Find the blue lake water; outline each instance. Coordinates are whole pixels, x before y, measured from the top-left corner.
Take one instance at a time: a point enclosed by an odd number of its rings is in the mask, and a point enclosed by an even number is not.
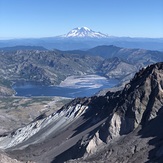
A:
[[[118,81],[114,79],[110,80],[98,80],[98,84],[100,84],[100,87],[91,87],[91,84],[87,83],[80,83],[76,84],[81,86],[79,87],[72,87],[48,86],[42,85],[38,83],[34,82],[20,82],[13,85],[13,89],[17,92],[16,96],[24,96],[28,97],[33,96],[59,96],[72,98],[81,97],[88,97],[94,95],[101,90],[106,88],[110,88],[118,84]]]

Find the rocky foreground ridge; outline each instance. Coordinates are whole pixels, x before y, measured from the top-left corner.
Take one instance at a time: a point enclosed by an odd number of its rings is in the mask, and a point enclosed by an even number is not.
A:
[[[157,63],[141,70],[140,72],[136,73],[133,79],[125,86],[123,90],[115,92],[108,92],[105,96],[75,99],[60,110],[47,117],[40,117],[35,121],[24,127],[10,133],[1,135],[0,140],[0,148],[12,158],[22,161],[30,161],[42,163],[47,162],[59,163],[66,162],[101,162],[118,163],[137,162],[141,163],[148,162],[162,162],[163,158],[163,132],[161,124],[163,123],[163,63]]]

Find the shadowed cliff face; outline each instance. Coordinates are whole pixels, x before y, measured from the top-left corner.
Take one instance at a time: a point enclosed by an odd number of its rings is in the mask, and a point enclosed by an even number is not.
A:
[[[85,98],[78,98],[63,107],[62,109],[48,117],[46,117],[30,124],[29,125],[1,138],[0,145],[1,148],[5,148],[7,153],[12,157],[17,158],[18,160],[42,162],[62,162],[66,161],[73,162],[83,162],[84,160],[90,162],[94,161],[101,162],[99,161],[118,162],[144,162],[156,160],[160,160],[163,154],[162,149],[162,141],[163,135],[160,124],[162,120],[163,113],[162,109],[163,103],[163,63],[157,63],[146,68],[137,73],[131,81],[126,85],[122,91],[114,92],[108,92],[105,96]]]
[[[101,161],[108,160],[108,162],[133,162],[133,160],[136,162],[143,162],[152,160],[156,160],[160,161],[163,155],[162,148],[162,143],[163,133],[161,127],[161,123],[163,101],[163,92],[162,88],[163,76],[163,63],[157,63],[159,64],[152,65],[142,70],[134,76],[130,83],[126,85],[124,89],[115,97],[110,100],[116,105],[112,105],[113,111],[110,118],[107,119],[104,124],[100,126],[100,127],[89,142],[86,148],[87,153],[83,158],[90,162],[97,160]],[[106,96],[110,99],[110,95],[109,91]],[[102,151],[98,150],[102,148]]]
[[[134,76],[134,77],[125,87],[122,91],[113,93],[108,92],[105,97],[100,97],[106,100],[106,104],[102,104],[103,111],[107,117],[106,121],[91,135],[91,138],[87,137],[87,143],[83,159],[85,159],[88,161],[96,161],[96,159],[104,160],[108,159],[110,163],[116,160],[112,158],[118,157],[116,153],[111,152],[110,156],[113,153],[113,157],[109,157],[103,156],[99,159],[99,155],[105,155],[100,153],[100,149],[104,149],[103,147],[118,141],[125,147],[126,140],[123,144],[120,140],[122,136],[129,137],[129,143],[127,147],[131,146],[132,148],[130,152],[134,149],[134,143],[130,139],[133,139],[128,135],[140,134],[144,135],[145,128],[150,129],[149,125],[156,119],[161,116],[160,113],[162,112],[163,100],[163,92],[162,88],[163,78],[163,63],[157,63],[159,64],[152,65],[142,70]],[[146,148],[142,151],[146,154],[145,159],[141,159],[137,158],[137,161],[143,161],[148,158],[147,153],[151,150],[146,150],[149,138],[139,139]],[[95,102],[92,100],[90,106],[95,106],[97,102],[96,109],[101,102],[100,98]],[[123,157],[124,161],[128,156],[123,153],[123,149],[117,147],[116,151],[120,152],[124,155]],[[62,155],[56,159],[59,160],[65,156]],[[148,133],[154,133],[154,126],[151,132]],[[135,140],[138,147],[141,145]],[[118,159],[115,161],[122,162]],[[159,134],[159,130],[155,133]],[[138,139],[135,135],[134,139]],[[104,153],[106,153],[106,148]],[[142,130],[140,131],[141,126]],[[109,146],[107,149],[109,150]],[[154,157],[150,157],[151,159]],[[115,145],[118,146],[118,144]],[[129,158],[132,159],[132,157]]]

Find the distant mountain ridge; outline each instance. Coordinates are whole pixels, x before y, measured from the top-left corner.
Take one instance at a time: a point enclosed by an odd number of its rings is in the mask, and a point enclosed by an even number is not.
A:
[[[37,38],[28,38],[16,39],[4,40],[0,40],[0,48],[15,46],[22,46],[20,45],[27,46],[42,46],[50,50],[54,49],[67,50],[74,50],[89,49],[97,46],[106,45],[112,45],[127,48],[138,48],[152,50],[156,50],[163,51],[163,38],[140,38],[122,37],[112,36],[112,34],[105,34],[101,32],[97,32],[87,27],[77,27],[68,32],[67,34],[49,37]]]
[[[22,45],[21,47],[21,45],[19,46],[8,47],[0,48],[0,50],[5,51],[11,51],[24,50],[39,50],[44,51],[42,50],[47,50],[47,49],[41,46],[26,46]]]
[[[141,61],[142,63],[146,63],[147,65],[158,62],[161,62],[163,58],[163,52],[158,51],[154,51],[142,49],[138,49],[134,48],[135,49],[130,48],[116,47],[118,46],[110,45],[100,45],[102,46],[97,46],[93,48],[86,50],[78,50],[62,51],[69,54],[77,54],[86,55],[99,56],[106,59],[113,58],[117,57],[118,58],[122,59],[124,61],[129,62],[133,64],[133,63],[137,63],[137,61]]]

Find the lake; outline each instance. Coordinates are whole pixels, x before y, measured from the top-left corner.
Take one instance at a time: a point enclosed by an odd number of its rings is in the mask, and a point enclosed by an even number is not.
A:
[[[13,85],[13,89],[17,92],[16,96],[24,96],[28,97],[33,96],[59,96],[72,98],[81,97],[88,97],[94,95],[101,90],[106,88],[110,88],[113,87],[118,84],[118,81],[115,79],[111,79],[109,80],[104,77],[103,77],[96,75],[85,75],[83,76],[71,76],[67,78],[58,86],[51,86],[41,85],[40,83],[34,82],[19,82]]]

